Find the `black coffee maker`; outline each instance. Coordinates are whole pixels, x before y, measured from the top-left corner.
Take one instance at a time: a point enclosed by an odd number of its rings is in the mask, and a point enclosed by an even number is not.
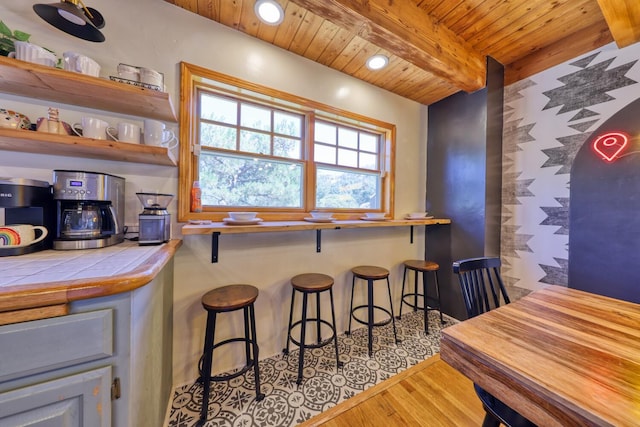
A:
[[[27,254],[52,248],[53,234],[56,226],[55,221],[56,216],[52,188],[49,182],[20,178],[0,177],[0,211],[4,211],[4,225],[21,224],[28,224],[46,227],[49,232],[46,238],[32,245],[17,247],[0,247],[0,257]]]

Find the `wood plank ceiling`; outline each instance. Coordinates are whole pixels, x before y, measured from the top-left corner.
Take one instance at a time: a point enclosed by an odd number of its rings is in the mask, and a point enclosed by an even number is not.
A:
[[[640,0],[278,0],[285,11],[284,21],[278,26],[267,25],[258,20],[254,12],[255,0],[165,0],[175,5],[409,99],[428,105],[462,90],[472,92],[485,86],[485,56],[490,56],[505,66],[505,84],[510,84],[615,40],[620,48],[640,41]],[[389,67],[376,71],[369,70],[365,64],[366,58],[378,53],[389,56]]]

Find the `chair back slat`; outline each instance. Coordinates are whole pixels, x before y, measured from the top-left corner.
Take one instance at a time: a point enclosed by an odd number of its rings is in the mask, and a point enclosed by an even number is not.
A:
[[[491,310],[503,304],[511,303],[500,275],[499,269],[501,265],[500,259],[496,257],[481,257],[457,261],[453,263],[453,271],[458,276],[465,305],[468,317],[470,318]]]

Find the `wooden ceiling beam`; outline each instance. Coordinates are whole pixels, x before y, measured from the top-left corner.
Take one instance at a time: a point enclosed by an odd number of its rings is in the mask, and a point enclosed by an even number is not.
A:
[[[504,81],[505,86],[511,84],[545,70],[598,48],[613,41],[612,37],[608,28],[606,22],[602,21],[591,26],[587,27],[532,53],[505,66]]]
[[[424,70],[450,82],[461,90],[471,92],[483,88],[486,80],[486,68],[484,56],[472,48],[470,44],[439,23],[412,2],[383,0],[289,0],[343,28],[354,32],[362,38],[386,50]]]
[[[612,35],[618,47],[622,48],[640,41],[640,0],[597,0]]]

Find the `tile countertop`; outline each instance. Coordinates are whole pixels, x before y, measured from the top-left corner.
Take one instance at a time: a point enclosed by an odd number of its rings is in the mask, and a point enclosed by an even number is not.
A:
[[[98,249],[60,251],[48,250],[20,256],[0,257],[0,312],[10,311],[68,303],[75,300],[91,298],[130,291],[149,283],[161,269],[173,256],[182,243],[182,240],[172,240],[166,244],[155,246],[140,246],[135,243],[126,241],[120,244]]]

